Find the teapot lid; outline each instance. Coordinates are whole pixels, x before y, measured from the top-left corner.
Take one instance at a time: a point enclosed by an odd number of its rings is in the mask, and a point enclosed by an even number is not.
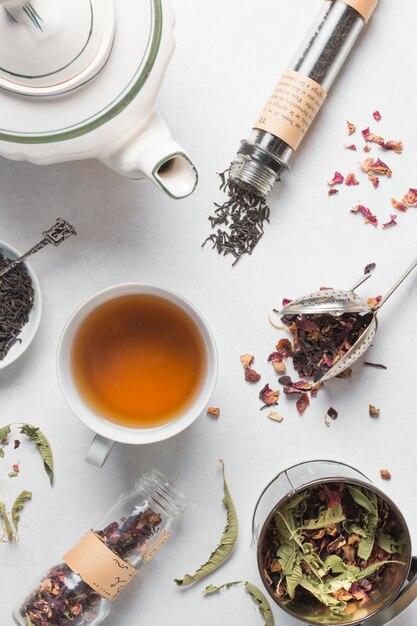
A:
[[[56,0],[32,0],[29,4],[34,7],[42,20],[37,27],[31,19],[15,24],[16,12],[23,10],[20,0],[18,7],[10,9],[4,0],[0,0],[0,105],[2,116],[0,127],[0,142],[23,145],[50,144],[83,136],[104,125],[124,111],[139,94],[143,98],[143,115],[148,115],[152,108],[164,70],[174,46],[173,35],[166,37],[162,53],[162,33],[172,33],[173,19],[169,11],[166,15],[165,0],[59,0],[59,10]],[[23,30],[17,42],[26,44],[26,53],[20,56],[30,69],[29,41],[33,48],[34,63],[43,63],[42,73],[51,75],[35,78],[27,71],[13,70],[7,74],[4,70],[4,60],[7,55],[11,63],[17,63],[5,42],[7,35],[9,44],[16,53],[16,39],[12,42],[10,34],[12,26]],[[87,45],[64,66],[65,54],[70,57],[69,46],[59,53],[60,67],[54,74],[54,62],[58,57],[50,51],[61,48],[56,46],[56,28],[61,29],[60,40],[70,42],[72,35],[79,49],[83,37]],[[72,18],[71,24],[62,20],[62,6]],[[46,26],[51,19],[51,32]],[[60,73],[62,83],[56,82]],[[87,37],[87,20],[90,27]]]
[[[85,83],[96,75],[102,68],[109,56],[114,39],[116,20],[113,0],[59,0],[59,9],[55,0],[34,0],[30,2],[19,2],[17,6],[6,3],[0,11],[0,87],[14,93],[31,96],[45,96],[62,94]]]

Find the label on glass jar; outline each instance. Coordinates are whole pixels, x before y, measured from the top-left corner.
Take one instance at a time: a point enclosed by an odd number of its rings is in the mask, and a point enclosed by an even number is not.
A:
[[[143,561],[146,563],[152,560],[159,550],[165,545],[172,535],[172,532],[167,531],[163,531],[152,545],[150,545],[143,558]]]
[[[284,74],[269,99],[255,124],[253,128],[266,131],[285,141],[290,147],[296,150],[301,142],[325,100],[327,93],[318,83],[298,72],[288,70]]]
[[[342,0],[347,4],[356,10],[365,20],[367,22],[376,8],[379,0]]]
[[[111,601],[121,592],[137,573],[136,569],[115,554],[90,530],[85,535],[75,546],[64,555],[64,561],[73,572],[81,577],[83,581],[103,597]]]

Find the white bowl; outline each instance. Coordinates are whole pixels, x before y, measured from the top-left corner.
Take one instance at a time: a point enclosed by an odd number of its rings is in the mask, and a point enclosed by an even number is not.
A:
[[[32,342],[39,328],[42,312],[42,296],[39,282],[33,270],[29,264],[25,263],[29,275],[31,279],[34,292],[34,304],[29,314],[29,319],[18,336],[21,341],[16,341],[4,359],[0,361],[0,369],[3,369],[18,359],[28,348]],[[7,243],[0,240],[0,250],[4,256],[12,260],[18,259],[21,255],[14,247]]]

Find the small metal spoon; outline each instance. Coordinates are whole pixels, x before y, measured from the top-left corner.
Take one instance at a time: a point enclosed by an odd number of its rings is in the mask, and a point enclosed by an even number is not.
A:
[[[12,270],[18,265],[37,252],[41,250],[48,245],[51,244],[57,247],[64,241],[73,235],[77,235],[75,228],[68,222],[62,218],[58,218],[54,226],[43,232],[43,239],[19,258],[7,265],[0,273],[0,278],[2,277]]]
[[[366,329],[344,356],[336,363],[321,377],[314,382],[321,383],[336,377],[358,360],[369,348],[378,328],[377,314],[382,307],[409,275],[417,266],[417,257],[395,283],[381,300],[376,308],[372,310],[365,300],[358,299],[354,306],[358,308],[349,308],[342,310],[338,309],[336,316],[348,311],[367,312],[372,312],[372,318],[370,323]],[[299,310],[298,314],[313,313],[323,313],[334,314],[330,308],[324,309],[317,306],[309,310],[308,305],[304,306],[302,297],[297,301],[298,305],[302,302],[301,308],[297,308],[291,309],[291,303],[279,311],[280,316],[291,314],[296,314],[293,310]],[[357,282],[350,292],[335,292],[345,294],[352,293],[354,289],[370,276],[366,274],[361,280]],[[318,293],[326,294],[326,291]]]

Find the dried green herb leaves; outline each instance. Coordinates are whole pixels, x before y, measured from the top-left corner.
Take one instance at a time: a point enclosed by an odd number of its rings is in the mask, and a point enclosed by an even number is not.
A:
[[[9,541],[12,541],[14,537],[14,532],[8,515],[6,511],[6,507],[4,503],[0,501],[0,516],[3,520],[4,525],[6,533],[8,537]]]
[[[11,511],[11,517],[15,529],[14,531],[9,516],[6,511],[6,505],[0,501],[0,516],[3,520],[4,527],[9,541],[17,541],[18,535],[18,529],[20,518],[20,514],[26,502],[32,499],[32,493],[28,491],[22,491],[13,503]]]
[[[11,426],[9,425],[3,426],[5,427],[0,428],[0,442],[2,442],[7,439],[11,431]]]
[[[236,581],[217,586],[209,585],[204,591],[204,595],[210,595],[216,593],[218,593],[224,589],[228,589],[243,584],[246,590],[249,594],[254,603],[258,606],[259,611],[262,617],[265,621],[265,626],[276,626],[270,605],[267,599],[260,589],[253,584],[247,581]]]
[[[238,522],[236,510],[226,481],[225,475],[224,462],[220,461],[222,467],[224,494],[223,503],[227,510],[227,524],[225,528],[219,544],[210,556],[207,562],[203,565],[192,575],[187,574],[181,579],[175,579],[175,583],[182,588],[195,583],[217,570],[230,557],[234,550],[237,542],[238,534]]]
[[[32,498],[32,492],[24,490],[22,491],[13,504],[11,514],[14,525],[17,533],[18,527],[20,519],[20,514],[26,502],[30,501]]]
[[[38,448],[43,460],[45,470],[50,480],[51,486],[53,485],[54,474],[53,473],[53,459],[51,447],[45,435],[41,432],[39,428],[28,424],[23,424],[20,429],[20,433],[29,437]]]
[[[404,536],[401,524],[386,502],[372,491],[353,484],[334,483],[315,486],[296,495],[278,509],[267,531],[262,549],[264,576],[274,594],[285,602],[311,602],[313,597],[329,610],[322,623],[337,623],[347,608],[355,610],[367,601],[369,591],[374,598],[379,592],[380,583],[385,574],[386,565],[405,564],[394,558],[401,556],[404,545]]]

